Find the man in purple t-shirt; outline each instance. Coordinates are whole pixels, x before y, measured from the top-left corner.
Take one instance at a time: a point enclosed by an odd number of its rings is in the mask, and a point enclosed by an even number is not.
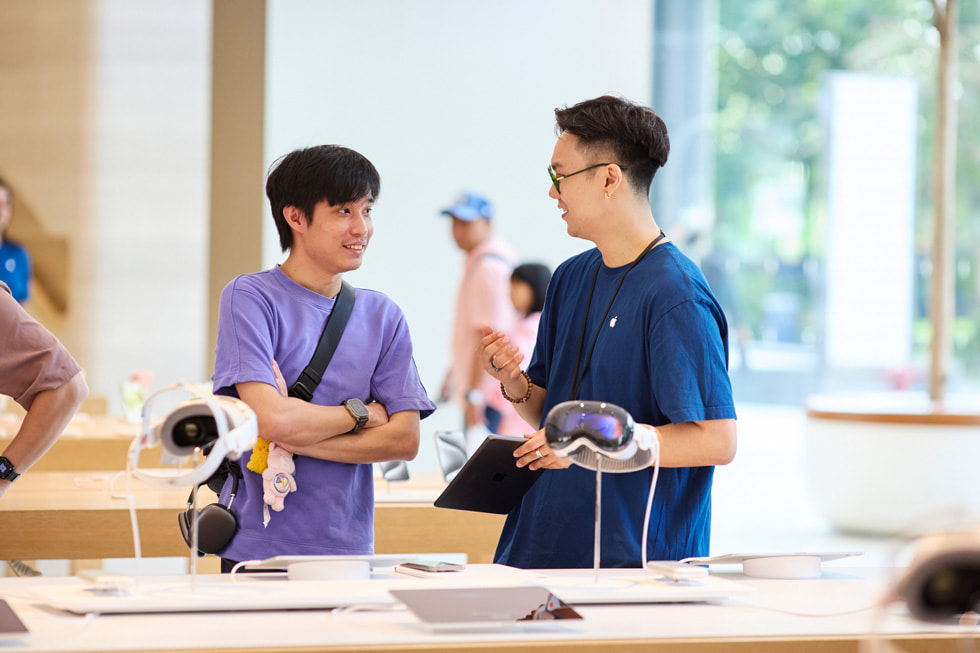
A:
[[[408,327],[401,309],[382,292],[357,288],[353,310],[336,350],[310,402],[282,395],[277,384],[276,362],[286,385],[291,385],[310,361],[342,284],[343,273],[359,268],[374,230],[371,211],[380,189],[380,177],[371,162],[357,152],[338,146],[326,145],[294,151],[275,164],[265,186],[287,261],[271,269],[237,277],[224,288],[220,302],[214,385],[216,392],[235,393],[256,412],[260,437],[295,454],[295,490],[287,495],[280,511],[269,512],[263,499],[263,476],[243,467],[244,477],[231,507],[239,526],[230,544],[220,552],[224,572],[237,562],[280,555],[373,554],[373,462],[414,459],[419,445],[420,420],[435,410],[416,371]],[[227,481],[220,496],[227,506],[233,482]],[[367,420],[357,418],[366,407]]]

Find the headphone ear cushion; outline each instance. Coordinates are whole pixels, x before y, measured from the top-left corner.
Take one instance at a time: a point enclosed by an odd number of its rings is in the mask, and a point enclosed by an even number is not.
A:
[[[219,503],[215,503],[204,507],[198,514],[198,537],[198,555],[214,554],[227,546],[237,529],[237,518],[230,509]],[[182,536],[187,546],[191,547],[193,509],[189,509],[178,514],[178,521]]]
[[[234,513],[227,507],[219,503],[215,503],[207,506],[199,512],[199,550],[203,553],[215,554],[228,545],[237,529],[237,519]]]
[[[191,548],[191,522],[193,510],[192,509],[188,509],[177,514],[179,527],[184,541],[187,546]]]

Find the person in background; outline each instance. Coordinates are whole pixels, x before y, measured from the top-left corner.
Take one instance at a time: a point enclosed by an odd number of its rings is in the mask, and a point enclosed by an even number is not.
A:
[[[0,178],[0,281],[5,283],[16,301],[24,303],[30,299],[30,281],[32,277],[32,263],[28,252],[23,246],[10,240],[6,233],[13,216],[14,194],[8,183]]]
[[[596,246],[564,261],[553,274],[528,370],[519,367],[524,358],[501,331],[485,326],[481,362],[528,423],[541,426],[554,405],[575,399],[614,403],[629,412],[636,423],[652,427],[660,444],[660,470],[649,523],[648,560],[670,560],[709,555],[713,467],[730,463],[736,452],[736,414],[727,365],[728,322],[699,268],[667,238],[653,217],[648,194],[655,174],[666,162],[670,148],[666,125],[652,109],[618,97],[605,96],[554,111],[559,135],[551,159],[549,196],[555,200],[568,234],[591,242]],[[493,562],[523,568],[580,568],[593,566],[596,474],[557,455],[548,445],[542,428],[515,449],[516,466],[545,470],[505,521]],[[640,548],[653,468],[602,476],[601,567],[639,567],[643,560]]]
[[[465,253],[463,272],[456,296],[451,349],[451,366],[442,388],[441,398],[453,400],[463,411],[466,446],[470,454],[488,434],[497,431],[501,416],[487,401],[489,394],[497,391],[497,382],[483,373],[479,358],[483,324],[492,324],[496,328],[509,330],[514,326],[516,315],[510,297],[510,277],[516,263],[515,251],[503,238],[493,233],[494,207],[487,198],[475,192],[463,192],[452,204],[440,213],[452,219],[452,234],[457,247]]]
[[[512,345],[529,358],[535,343],[541,312],[544,306],[547,288],[551,278],[551,271],[546,265],[539,263],[524,263],[516,267],[511,275],[510,290],[510,297],[518,316],[512,335]],[[517,412],[513,404],[504,399],[498,389],[488,395],[488,403],[501,413],[501,419],[497,433],[508,435],[521,435],[534,431]]]
[[[238,396],[256,412],[259,436],[268,443],[268,459],[275,447],[292,455],[292,491],[280,502],[267,503],[264,490],[262,456],[248,451],[243,458],[243,477],[231,508],[239,523],[231,542],[220,551],[222,572],[229,572],[237,562],[286,555],[365,555],[374,553],[374,484],[372,463],[414,459],[419,447],[420,421],[435,409],[423,386],[414,361],[412,342],[404,313],[389,297],[378,291],[359,288],[344,333],[309,402],[285,394],[310,361],[342,287],[344,274],[360,268],[374,233],[373,207],[380,190],[380,176],[371,162],[361,154],[339,145],[322,145],[294,151],[277,161],[267,178],[266,191],[286,260],[279,266],[235,278],[221,291],[215,369],[212,379],[216,393]],[[235,481],[227,479],[219,497],[226,506]]]
[[[0,281],[0,393],[12,398],[25,409],[26,413],[17,432],[0,457],[0,498],[4,495],[14,481],[40,459],[58,438],[88,393],[88,387],[78,364],[59,340],[25,311],[14,299],[6,284]]]

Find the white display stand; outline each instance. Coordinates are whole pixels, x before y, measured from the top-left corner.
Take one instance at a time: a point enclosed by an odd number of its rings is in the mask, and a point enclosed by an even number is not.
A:
[[[780,553],[773,552],[769,553],[741,553],[689,558],[680,561],[691,565],[734,564],[742,565],[744,576],[759,578],[786,579],[809,579],[818,578],[823,574],[822,563],[860,555],[862,552],[802,552]]]

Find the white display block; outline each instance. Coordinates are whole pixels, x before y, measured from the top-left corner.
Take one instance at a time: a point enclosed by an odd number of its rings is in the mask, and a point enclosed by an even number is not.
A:
[[[976,461],[980,459],[980,427],[973,425],[953,425],[882,423],[823,419],[810,416],[806,424],[805,478],[809,497],[813,507],[838,529],[846,532],[886,536],[917,534],[946,523],[951,519],[980,514],[980,478],[976,473]]]
[[[825,328],[826,363],[833,368],[873,368],[907,366],[910,357],[913,310],[914,256],[913,246],[917,107],[917,87],[912,78],[838,72],[827,76],[824,86],[825,122],[828,136]]]

